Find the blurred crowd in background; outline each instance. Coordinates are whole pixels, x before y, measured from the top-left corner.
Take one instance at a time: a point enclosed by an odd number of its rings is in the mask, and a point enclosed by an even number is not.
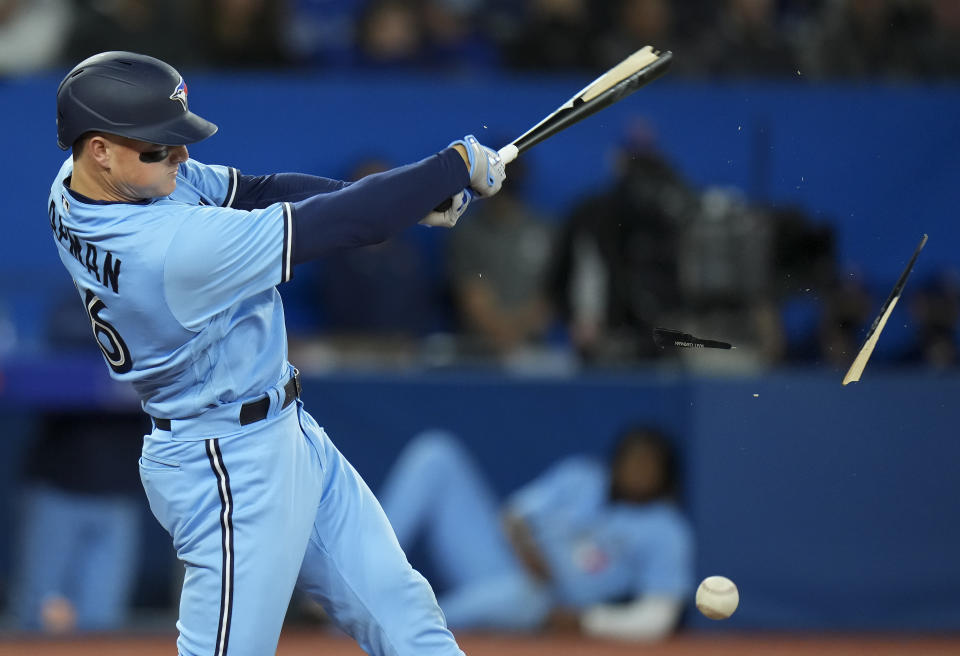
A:
[[[597,2],[581,0],[0,0],[0,74],[15,74],[70,64],[100,50],[125,49],[149,52],[180,67],[378,67],[453,70],[509,69],[546,71],[605,70],[645,43],[681,52],[673,74],[700,77],[718,75],[805,76],[817,79],[863,76],[945,78],[960,73],[960,6],[952,0],[612,0]]]
[[[695,188],[660,154],[654,130],[640,121],[622,140],[615,180],[563,216],[548,216],[524,199],[522,163],[512,164],[506,193],[474,207],[458,229],[442,237],[405,235],[383,245],[337,255],[301,273],[285,294],[296,355],[307,370],[348,362],[401,363],[495,362],[516,366],[623,365],[678,357],[654,347],[649,329],[660,324],[736,343],[737,358],[725,357],[726,366],[764,367],[788,363],[824,363],[840,367],[851,360],[890,280],[866,281],[837,260],[836,240],[828,220],[814,222],[799,209],[766,206],[735,191]],[[741,0],[672,2],[668,0],[268,0],[0,0],[0,75],[65,69],[94,52],[126,48],[158,56],[183,69],[381,69],[473,74],[484,71],[603,71],[646,43],[677,51],[671,77],[698,79],[731,76],[825,80],[939,81],[960,79],[960,4],[954,0]],[[892,363],[925,363],[943,369],[957,365],[958,279],[949,270],[911,284],[907,303],[914,332],[876,357]],[[351,180],[398,163],[373,159],[355,163]]]

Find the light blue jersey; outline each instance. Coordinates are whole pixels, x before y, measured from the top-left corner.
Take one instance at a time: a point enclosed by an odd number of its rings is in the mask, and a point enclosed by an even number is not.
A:
[[[174,194],[138,203],[94,202],[71,191],[65,184],[72,172],[72,159],[66,159],[51,188],[48,208],[52,230],[63,262],[75,282],[86,307],[98,341],[114,378],[131,382],[142,399],[143,409],[152,416],[175,419],[194,417],[222,405],[257,397],[287,375],[287,349],[282,303],[275,285],[290,279],[291,204],[278,203],[250,212],[230,208],[239,179],[236,169],[204,165],[191,159],[180,165]]]

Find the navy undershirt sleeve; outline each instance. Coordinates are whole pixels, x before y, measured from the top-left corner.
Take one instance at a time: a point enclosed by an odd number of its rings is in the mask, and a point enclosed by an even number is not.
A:
[[[435,155],[415,163],[368,176],[337,191],[314,196],[292,204],[292,262],[298,264],[340,249],[379,243],[421,220],[440,203],[464,189],[469,183],[469,175],[461,155],[451,147]]]
[[[236,196],[230,207],[245,210],[262,209],[274,203],[284,201],[296,202],[318,194],[330,193],[344,188],[352,183],[327,178],[297,173],[279,173],[271,175],[257,176],[238,175]]]

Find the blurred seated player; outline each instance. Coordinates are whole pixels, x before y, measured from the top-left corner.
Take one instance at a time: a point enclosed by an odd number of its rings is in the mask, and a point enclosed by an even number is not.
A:
[[[862,341],[873,315],[875,309],[871,295],[861,275],[855,272],[850,272],[846,275],[838,276],[831,287],[825,291],[825,299],[819,323],[819,356],[822,363],[838,370],[847,368],[856,356],[862,345]]]
[[[0,0],[0,77],[35,73],[54,67],[62,53],[64,41],[75,18],[74,3],[64,0]]]
[[[596,45],[597,70],[605,70],[614,66],[645,45],[654,45],[657,49],[683,52],[689,48],[678,48],[675,28],[677,21],[675,7],[667,0],[617,0],[610,9],[601,35],[597,38]],[[673,62],[670,67],[676,71],[674,65],[681,62]]]
[[[619,438],[609,464],[582,455],[564,459],[513,494],[501,506],[469,454],[455,437],[443,431],[428,431],[411,440],[388,475],[380,500],[405,550],[422,538],[441,593],[438,600],[451,629],[533,631],[552,628],[578,630],[589,636],[648,641],[660,640],[675,631],[693,584],[693,538],[690,525],[675,501],[676,471],[672,446],[662,434],[649,428],[633,428]]]
[[[149,430],[149,424],[134,401],[125,409],[104,410],[87,407],[54,407],[41,412],[25,466],[12,605],[20,629],[54,634],[121,629],[127,619],[140,560],[141,519],[144,507],[140,496],[141,484],[132,466],[140,454],[142,436]],[[72,294],[56,305],[49,321],[49,343],[55,354],[61,355],[89,348],[90,322]]]
[[[820,357],[819,323],[824,305],[822,290],[830,289],[837,277],[836,237],[834,224],[828,220],[814,219],[799,207],[782,206],[766,208],[772,230],[771,259],[773,265],[771,290],[778,305],[783,338],[783,357],[786,362],[816,362]]]
[[[452,291],[469,351],[504,358],[539,340],[547,329],[552,314],[544,290],[546,272],[552,246],[552,226],[523,200],[518,188],[526,178],[524,164],[520,159],[511,164],[512,186],[476,209],[470,221],[461,225],[460,230],[450,235],[448,256]]]
[[[781,28],[776,0],[728,0],[716,4],[721,5],[713,22],[701,35],[701,46],[696,58],[705,69],[705,73],[715,76],[741,76],[782,77],[795,74],[798,69],[798,56],[794,49],[789,35]]]
[[[499,53],[489,34],[487,11],[477,0],[425,0],[420,8],[428,52],[428,66],[450,70],[463,69],[493,69],[499,65]]]
[[[678,173],[658,148],[655,130],[644,120],[639,118],[632,121],[614,155],[615,178],[607,188],[584,199],[574,207],[558,236],[548,278],[551,301],[568,328],[573,345],[584,362],[592,364],[621,363],[660,357],[665,354],[652,343],[651,331],[665,314],[677,312],[681,303],[679,272],[681,228],[696,210],[698,195]]]
[[[812,48],[812,75],[824,78],[866,78],[896,80],[908,80],[924,74],[924,53],[935,44],[935,36],[924,29],[925,20],[929,16],[930,2],[893,2],[889,0],[849,0],[843,3],[832,3],[824,7],[817,31],[804,41]]]
[[[357,24],[357,62],[361,65],[369,67],[395,70],[412,69],[426,65],[428,57],[425,30],[421,16],[413,4],[399,0],[373,0],[364,7]]]
[[[922,67],[919,72],[926,78],[950,80],[960,77],[960,4],[954,0],[931,0],[929,8],[930,15],[926,30],[917,46]]]
[[[291,65],[294,59],[286,32],[289,19],[290,9],[288,0],[197,0],[185,4],[185,20],[183,26],[188,36],[188,42],[193,45],[198,62],[202,66],[234,70],[248,68],[281,68]],[[180,53],[179,60],[184,62],[184,56]]]
[[[594,68],[594,45],[598,36],[595,11],[585,0],[525,0],[519,19],[500,39],[506,67],[510,69],[541,72],[545,71],[564,72]]]
[[[683,300],[682,323],[689,332],[722,336],[737,345],[736,351],[712,362],[701,359],[687,361],[690,365],[753,370],[775,364],[783,358],[784,336],[779,309],[776,303],[776,288],[772,271],[775,224],[766,208],[750,203],[740,191],[732,188],[710,187],[701,193],[698,205],[682,229],[678,252],[680,287]]]
[[[73,5],[68,31],[62,41],[60,64],[66,64],[85,57],[100,50],[137,48],[159,57],[168,57],[183,61],[194,60],[205,45],[200,39],[191,38],[192,17],[187,11],[187,3],[152,0],[115,0],[108,2],[96,0],[72,0],[68,4]],[[204,24],[203,39],[210,39],[210,22]]]
[[[44,412],[29,457],[21,507],[22,512],[13,598],[13,607],[20,629],[55,634],[122,629],[127,620],[140,561],[139,550],[143,504],[139,495],[140,482],[130,464],[138,459],[141,438],[148,428],[143,416],[134,406],[127,413],[81,409]]]

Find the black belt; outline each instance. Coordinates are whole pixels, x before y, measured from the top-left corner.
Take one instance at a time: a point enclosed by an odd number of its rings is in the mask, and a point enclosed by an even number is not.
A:
[[[244,403],[241,407],[239,418],[240,425],[247,425],[262,420],[266,418],[270,407],[270,397],[267,395],[259,399]],[[289,406],[301,393],[300,373],[296,370],[293,375],[283,387],[285,395],[282,408]],[[171,431],[171,419],[152,417],[157,430]]]

